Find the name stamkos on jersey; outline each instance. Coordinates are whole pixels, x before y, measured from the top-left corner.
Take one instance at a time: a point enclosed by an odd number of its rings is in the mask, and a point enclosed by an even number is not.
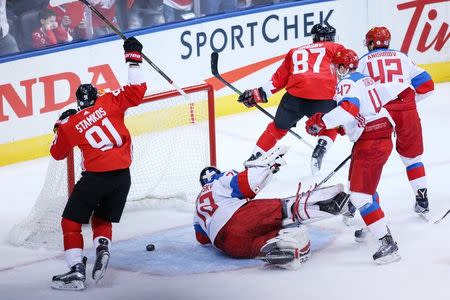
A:
[[[296,49],[304,49],[319,48],[325,46],[321,43],[313,43],[311,44],[307,44],[302,46]]]
[[[75,126],[79,133],[81,133],[85,130],[86,130],[90,127],[96,122],[100,120],[107,115],[106,114],[106,113],[102,107],[100,107],[92,113],[89,113],[89,111],[84,112],[84,114],[88,113],[88,115]]]

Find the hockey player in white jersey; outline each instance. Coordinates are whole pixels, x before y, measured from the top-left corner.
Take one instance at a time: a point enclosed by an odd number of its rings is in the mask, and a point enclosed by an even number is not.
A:
[[[200,181],[202,189],[196,201],[196,211],[194,215],[194,227],[197,241],[203,245],[212,245],[226,254],[235,258],[258,258],[269,264],[288,269],[296,268],[310,257],[310,241],[305,227],[299,223],[315,221],[339,214],[345,206],[349,196],[343,192],[343,185],[336,185],[304,193],[285,199],[254,199],[257,193],[265,187],[274,175],[285,162],[283,156],[288,149],[283,146],[276,146],[257,159],[247,163],[247,169],[241,172],[231,170],[223,172],[212,166],[204,168],[200,174]]]
[[[372,257],[376,263],[388,263],[399,259],[397,243],[393,239],[385,220],[383,212],[379,204],[379,198],[376,191],[381,175],[382,169],[390,154],[393,146],[391,139],[393,128],[388,112],[383,107],[388,101],[395,98],[402,89],[401,85],[392,84],[388,86],[376,84],[372,78],[355,71],[358,64],[358,58],[355,52],[349,49],[345,49],[338,52],[333,59],[333,63],[341,80],[337,85],[335,99],[339,106],[326,114],[315,114],[306,123],[306,129],[308,133],[315,136],[325,129],[341,127],[341,132],[345,132],[354,144],[352,151],[352,158],[349,172],[350,190],[350,200],[353,205],[358,208],[363,219],[368,228],[382,244]]]
[[[406,168],[406,173],[415,194],[415,204],[414,209],[416,213],[425,214],[429,212],[429,206],[427,194],[427,189],[425,169],[421,157],[423,153],[423,143],[421,123],[416,106],[416,101],[425,97],[431,93],[434,89],[434,84],[430,75],[423,69],[415,65],[413,61],[405,54],[395,50],[389,49],[391,35],[389,31],[386,27],[374,27],[367,32],[366,36],[365,43],[369,52],[360,59],[357,71],[370,76],[377,82],[383,83],[396,82],[405,84],[405,89],[396,99],[385,106],[395,123],[396,141],[396,149],[400,156]]]

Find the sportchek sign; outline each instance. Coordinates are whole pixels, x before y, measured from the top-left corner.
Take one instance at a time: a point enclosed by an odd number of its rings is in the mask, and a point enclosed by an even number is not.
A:
[[[325,1],[311,1],[307,0],[263,8],[255,11],[243,11],[224,16],[208,17],[193,21],[183,26],[172,26],[139,32],[138,37],[144,45],[144,51],[158,67],[164,71],[180,86],[192,85],[206,80],[215,86],[218,98],[217,109],[220,116],[222,96],[232,95],[231,91],[213,79],[210,73],[210,55],[212,51],[220,52],[220,71],[228,75],[227,79],[241,89],[257,86],[268,80],[288,49],[310,42],[310,29],[318,21],[336,26],[339,42],[357,51],[361,55],[366,53],[363,44],[365,33],[373,26],[387,26],[392,32],[391,47],[408,53],[416,62],[431,70],[436,81],[450,80],[449,26],[450,14],[450,2],[443,0],[388,0],[366,1],[355,0]],[[0,165],[31,158],[25,154],[16,154],[22,140],[33,138],[41,143],[29,151],[41,151],[40,155],[48,155],[48,143],[53,125],[59,113],[75,102],[74,93],[80,83],[94,83],[99,89],[114,90],[127,83],[127,68],[124,62],[121,40],[108,40],[102,43],[75,46],[64,51],[42,53],[38,55],[0,63]],[[147,64],[147,81],[151,91],[173,89]],[[40,137],[45,140],[44,146]]]

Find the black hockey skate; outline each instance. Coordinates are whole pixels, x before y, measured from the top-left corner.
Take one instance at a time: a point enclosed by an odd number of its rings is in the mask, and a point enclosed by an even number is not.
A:
[[[320,171],[322,163],[323,158],[326,152],[326,148],[327,142],[323,139],[319,139],[317,144],[314,150],[313,151],[311,159],[311,170],[313,175]]]
[[[401,258],[400,257],[398,253],[398,248],[397,244],[390,233],[390,232],[388,228],[388,233],[382,238],[380,240],[381,244],[380,246],[373,256],[375,263],[380,264],[385,264],[397,261]]]
[[[262,153],[260,152],[256,152],[256,153],[251,155],[244,163],[244,167],[247,167],[247,162],[253,161],[257,159],[262,156]]]
[[[98,281],[102,279],[106,271],[108,264],[110,256],[108,241],[108,240],[104,238],[100,238],[99,241],[99,246],[97,246],[96,251],[96,258],[93,269],[92,273],[92,277],[98,284]]]
[[[346,192],[341,192],[338,194],[333,198],[329,200],[325,201],[321,201],[317,203],[319,207],[320,210],[334,215],[338,215],[345,207],[348,201],[350,195],[345,193]]]
[[[64,274],[53,276],[52,281],[51,287],[54,289],[63,290],[85,290],[85,283],[86,275],[85,277],[87,257],[83,257],[82,263],[78,263],[71,267],[70,271]]]
[[[419,189],[417,192],[416,199],[415,208],[414,206],[414,211],[419,214],[425,214],[429,212],[429,204],[427,196],[427,188],[422,188],[424,189]]]

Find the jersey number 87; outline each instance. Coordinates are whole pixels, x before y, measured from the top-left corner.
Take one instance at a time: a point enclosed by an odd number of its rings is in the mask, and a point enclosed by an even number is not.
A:
[[[297,74],[304,73],[308,72],[309,68],[310,59],[315,56],[315,60],[313,66],[313,73],[320,73],[320,66],[326,53],[325,48],[312,48],[307,50],[303,49],[298,49],[292,53],[293,70],[293,74]]]

